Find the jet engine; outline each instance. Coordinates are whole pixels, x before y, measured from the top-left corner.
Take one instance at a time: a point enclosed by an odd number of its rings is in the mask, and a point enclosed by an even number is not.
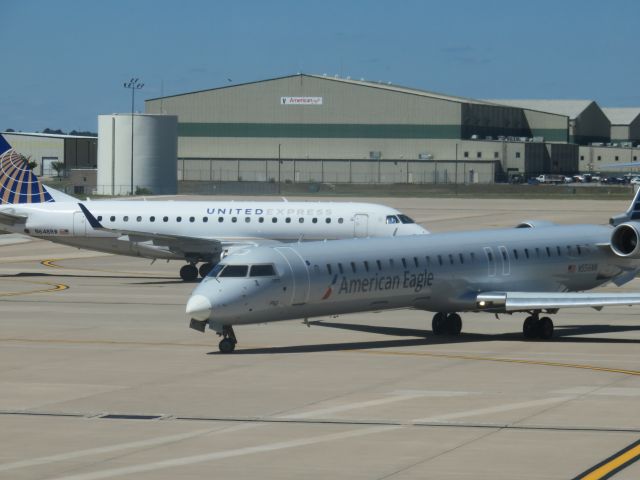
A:
[[[619,225],[615,228],[611,236],[611,248],[615,254],[621,257],[640,258],[640,223],[636,222],[628,222]]]

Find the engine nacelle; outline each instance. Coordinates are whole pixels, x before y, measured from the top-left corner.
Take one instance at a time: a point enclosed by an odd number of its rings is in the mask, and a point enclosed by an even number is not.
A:
[[[528,220],[520,223],[515,227],[518,228],[540,228],[545,227],[556,226],[557,224],[553,222],[549,221],[541,220]]]
[[[611,250],[617,255],[621,257],[636,258],[640,258],[640,223],[634,222],[628,222],[619,225],[615,228],[611,236]]]

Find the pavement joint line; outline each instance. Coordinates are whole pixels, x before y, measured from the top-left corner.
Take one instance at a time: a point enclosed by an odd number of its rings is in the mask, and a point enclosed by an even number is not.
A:
[[[591,468],[577,476],[572,480],[602,480],[610,478],[617,473],[626,468],[635,462],[640,459],[640,440],[637,440]]]
[[[434,420],[407,420],[348,419],[328,418],[315,418],[293,419],[278,417],[242,417],[234,416],[224,417],[186,416],[167,414],[152,414],[103,412],[91,413],[17,410],[0,410],[0,416],[66,417],[76,419],[109,420],[115,419],[127,421],[164,421],[209,422],[259,424],[279,423],[284,424],[352,425],[395,426],[412,427],[475,428],[546,431],[620,433],[640,433],[640,427],[632,428],[580,425],[563,425],[525,424],[482,422],[444,421]]]
[[[356,353],[361,353],[373,355],[406,356],[421,356],[439,358],[484,361],[519,364],[570,368],[623,374],[633,376],[640,376],[640,370],[635,370],[616,368],[603,367],[583,364],[576,364],[560,362],[520,359],[496,357],[489,357],[468,355],[425,352],[376,351],[372,350],[349,350],[349,352]]]

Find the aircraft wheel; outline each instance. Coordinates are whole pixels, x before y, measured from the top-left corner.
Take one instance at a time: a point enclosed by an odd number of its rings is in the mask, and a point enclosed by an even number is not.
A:
[[[221,353],[232,353],[235,349],[236,342],[235,342],[230,338],[223,338],[219,343],[219,349]]]
[[[192,264],[188,264],[181,267],[180,272],[180,277],[185,281],[193,281],[197,279],[198,275],[198,269]]]
[[[446,332],[451,335],[458,335],[461,333],[462,325],[462,321],[460,315],[453,313],[446,316]]]
[[[539,321],[538,331],[538,335],[540,339],[547,340],[551,339],[553,335],[554,329],[553,321],[548,317],[542,317]]]
[[[441,335],[445,333],[446,327],[446,318],[444,313],[439,312],[433,316],[432,325],[432,331],[434,335]]]
[[[203,278],[207,276],[209,272],[213,269],[213,264],[209,262],[208,262],[201,264],[198,270],[199,271],[199,275]]]
[[[537,332],[539,325],[537,320],[534,316],[530,316],[525,319],[523,326],[523,334],[525,338],[530,339],[535,338],[538,336]]]

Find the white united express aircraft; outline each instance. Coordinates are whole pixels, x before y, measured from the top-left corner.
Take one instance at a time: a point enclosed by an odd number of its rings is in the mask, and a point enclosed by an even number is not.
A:
[[[339,239],[357,237],[399,236],[429,233],[407,216],[387,206],[367,203],[333,202],[195,201],[87,201],[84,206],[79,205],[78,200],[54,189],[43,186],[30,169],[25,159],[11,148],[0,134],[0,229],[85,249],[154,259],[183,260],[188,263],[180,269],[180,276],[185,280],[195,280],[199,274],[204,277],[221,257],[239,247],[328,239]],[[196,264],[204,261],[198,270]]]
[[[640,304],[640,293],[587,293],[583,292],[611,282],[619,286],[633,279],[640,270],[640,189],[627,212],[610,219],[611,226],[591,225],[559,225],[548,222],[527,222],[514,228],[445,233],[389,239],[353,239],[258,248],[237,252],[223,259],[195,289],[186,306],[186,313],[191,319],[190,327],[203,332],[207,326],[223,337],[218,348],[225,353],[232,352],[237,342],[232,326],[273,321],[390,309],[411,308],[435,312],[432,322],[432,333],[458,335],[463,324],[457,312],[528,313],[522,329],[525,337],[548,339],[553,335],[553,322],[545,314],[554,314],[561,308],[590,307],[600,310],[604,306]]]

